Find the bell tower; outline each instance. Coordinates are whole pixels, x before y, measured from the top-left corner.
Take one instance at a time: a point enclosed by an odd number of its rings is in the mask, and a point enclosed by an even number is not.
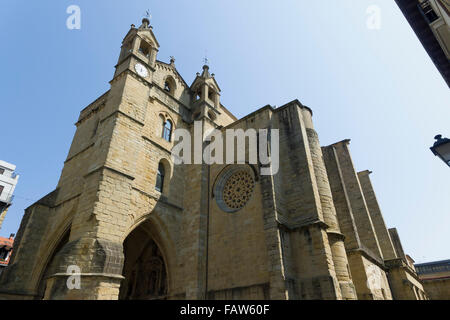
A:
[[[192,110],[193,108],[193,119],[198,120],[204,117],[207,117],[214,121],[218,112],[220,105],[220,89],[214,77],[214,74],[210,74],[209,67],[206,63],[203,67],[203,73],[197,73],[197,75],[191,86],[191,89],[193,93]]]
[[[159,51],[159,44],[152,30],[149,18],[143,18],[141,26],[137,28],[132,24],[130,29],[123,41],[117,65],[115,66],[116,70],[114,76],[114,78],[127,69],[138,74],[141,77],[150,82],[152,81],[152,77],[155,70],[157,52]]]

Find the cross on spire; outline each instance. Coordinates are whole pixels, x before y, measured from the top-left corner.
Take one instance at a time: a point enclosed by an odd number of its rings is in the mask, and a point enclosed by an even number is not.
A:
[[[207,57],[207,50],[205,50],[205,56],[203,60],[204,65],[209,65],[209,59]]]
[[[146,10],[146,11],[142,20],[142,24],[141,28],[148,29],[146,28],[151,28],[150,23],[151,15],[149,10]]]

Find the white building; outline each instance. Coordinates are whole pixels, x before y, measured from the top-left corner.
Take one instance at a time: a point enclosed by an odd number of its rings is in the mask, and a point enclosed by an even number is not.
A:
[[[0,161],[0,229],[1,227],[7,211],[12,202],[13,198],[13,193],[17,184],[19,177],[15,172],[16,166],[1,160]]]

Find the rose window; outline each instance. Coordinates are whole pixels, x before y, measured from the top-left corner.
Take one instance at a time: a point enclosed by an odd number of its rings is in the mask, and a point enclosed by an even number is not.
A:
[[[239,210],[244,207],[251,197],[255,186],[254,179],[250,173],[246,171],[231,171],[224,175],[221,180],[217,187],[217,201],[219,205],[224,211],[229,212],[234,212]]]

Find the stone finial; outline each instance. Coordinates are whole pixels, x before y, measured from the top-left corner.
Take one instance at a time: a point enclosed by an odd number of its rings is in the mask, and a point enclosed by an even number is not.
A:
[[[174,65],[175,62],[175,58],[172,56],[170,56],[170,64],[173,65]]]
[[[143,29],[149,28],[153,28],[150,26],[150,22],[151,16],[149,9],[148,11],[147,9],[143,19],[142,20],[142,24],[140,28],[145,28]]]
[[[203,71],[201,75],[204,78],[209,78],[211,77],[209,71],[209,67],[206,63],[204,66],[203,64]]]
[[[142,27],[144,28],[148,28],[150,24],[150,20],[146,17],[142,19]]]

